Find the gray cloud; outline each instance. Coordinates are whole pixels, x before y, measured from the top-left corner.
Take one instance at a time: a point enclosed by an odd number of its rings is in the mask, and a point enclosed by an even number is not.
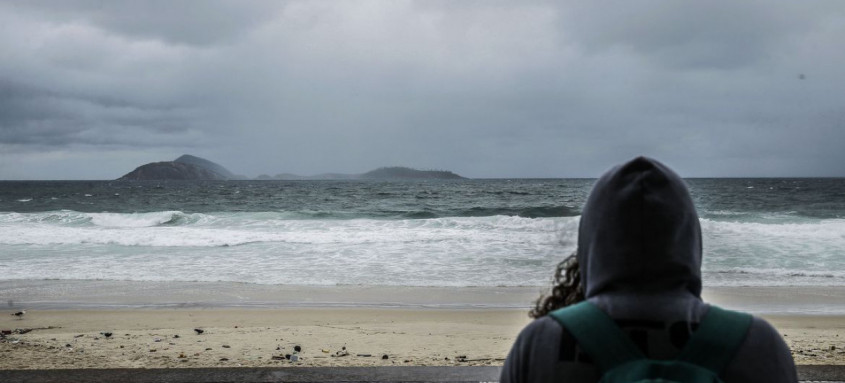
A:
[[[100,155],[112,159],[98,163],[97,173],[117,177],[142,162],[166,159],[188,152],[210,158],[244,174],[358,172],[389,164],[448,169],[473,177],[532,177],[594,176],[612,164],[638,154],[657,156],[687,175],[710,176],[844,175],[836,164],[845,160],[836,143],[845,142],[841,101],[845,96],[845,54],[838,47],[845,36],[845,15],[836,2],[694,2],[656,1],[609,7],[588,3],[470,1],[272,2],[151,2],[37,1],[0,4],[0,47],[0,103],[0,162],[15,163],[35,178],[54,178],[45,159],[52,152],[67,164],[84,164]],[[0,165],[0,178],[21,177],[22,172]],[[62,177],[89,178],[85,173]]]
[[[195,45],[209,45],[229,43],[272,19],[283,6],[283,1],[239,1],[235,2],[222,0],[179,1],[159,0],[135,1],[69,0],[58,1],[44,0],[33,0],[13,3],[15,10],[34,15],[54,24],[76,23],[89,24],[106,31],[133,39],[156,39],[169,43]]]

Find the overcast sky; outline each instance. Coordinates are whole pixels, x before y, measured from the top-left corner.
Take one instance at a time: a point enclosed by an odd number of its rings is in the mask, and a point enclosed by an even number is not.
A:
[[[841,1],[580,1],[558,2],[502,1],[178,1],[24,0],[0,2],[0,179],[114,179],[147,162],[170,160],[187,153],[207,158],[241,174],[361,172],[388,165],[451,170],[468,177],[595,177],[610,166],[638,154],[656,157],[686,176],[845,176],[845,7]]]

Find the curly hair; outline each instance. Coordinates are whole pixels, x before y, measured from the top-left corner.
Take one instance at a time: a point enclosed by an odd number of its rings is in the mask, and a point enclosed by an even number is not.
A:
[[[558,264],[556,267],[551,293],[542,295],[536,300],[535,306],[529,313],[530,318],[540,318],[557,309],[577,303],[584,300],[584,289],[581,283],[580,271],[576,255],[573,253]]]

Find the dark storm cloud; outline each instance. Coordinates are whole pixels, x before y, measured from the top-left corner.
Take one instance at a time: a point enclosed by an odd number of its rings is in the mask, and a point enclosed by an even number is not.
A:
[[[205,156],[244,174],[359,172],[386,165],[449,169],[473,177],[538,176],[595,176],[612,164],[640,154],[656,156],[685,174],[702,176],[783,175],[843,175],[837,164],[845,160],[837,144],[845,141],[841,100],[845,98],[845,53],[839,47],[845,35],[845,16],[838,2],[700,2],[654,1],[609,6],[592,2],[418,1],[162,2],[37,1],[0,3],[0,152],[3,160],[42,178],[52,178],[47,161],[54,156],[69,164],[88,164],[91,158],[109,156],[96,173],[119,176],[141,162],[169,159],[185,152]],[[0,162],[0,178],[21,177],[11,171]]]
[[[564,34],[571,36],[568,40],[583,48],[586,52],[593,53],[615,48],[629,49],[634,52],[672,67],[730,69],[749,65],[770,58],[790,35],[803,33],[816,27],[821,16],[828,12],[841,13],[841,6],[832,2],[817,3],[812,6],[794,2],[753,0],[740,2],[719,0],[703,2],[681,1],[646,1],[630,6],[610,6],[595,2],[572,2],[560,7],[561,21],[560,26]]]
[[[4,111],[0,116],[0,143],[24,145],[31,144],[52,146],[82,143],[148,146],[156,146],[186,133],[192,117],[188,111],[177,108],[136,104],[120,99],[63,93],[21,85],[8,81],[0,81],[0,110]]]
[[[54,23],[65,23],[70,22],[89,23],[97,27],[129,38],[158,39],[171,43],[195,45],[210,45],[229,42],[233,40],[274,17],[282,5],[283,1],[237,1],[215,0],[189,1],[156,0],[138,1],[68,0],[57,1],[45,0],[33,0],[14,3],[14,9],[27,13],[32,13]]]

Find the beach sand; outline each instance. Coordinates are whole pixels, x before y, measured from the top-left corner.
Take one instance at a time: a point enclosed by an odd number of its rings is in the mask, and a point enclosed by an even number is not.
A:
[[[529,320],[522,310],[358,309],[341,308],[319,309],[216,309],[153,309],[28,311],[23,320],[6,314],[0,321],[0,329],[33,329],[25,334],[13,333],[0,342],[0,369],[105,368],[226,367],[249,366],[382,366],[413,365],[418,366],[501,365],[516,335]],[[782,334],[792,350],[797,364],[845,364],[845,316],[766,316]],[[302,347],[296,362],[281,358],[293,353],[296,346]],[[109,339],[100,332],[113,332]],[[195,327],[205,331],[197,335]],[[335,356],[345,350],[348,355]]]
[[[310,366],[430,366],[501,365],[519,331],[528,323],[527,309],[538,288],[337,288],[267,287],[248,285],[166,284],[161,286],[105,283],[31,282],[19,281],[0,284],[11,306],[0,312],[0,330],[11,330],[0,342],[0,369],[115,368]],[[745,288],[705,289],[705,299],[727,308],[749,310],[769,320],[785,338],[798,364],[845,364],[845,288]],[[21,320],[9,314],[23,306],[28,310]],[[302,347],[295,362],[284,358],[298,346]],[[101,332],[112,332],[108,339]],[[197,335],[194,328],[205,330]]]
[[[517,333],[529,321],[523,310],[349,309],[344,308],[310,309],[241,309],[85,310],[29,311],[20,321],[9,314],[0,319],[0,329],[33,328],[29,333],[8,335],[0,345],[0,369],[201,367],[270,366],[290,366],[501,365]],[[273,359],[294,353],[295,346],[301,346],[297,362]],[[107,331],[114,333],[109,339],[100,333]],[[205,330],[199,336],[193,328]],[[347,356],[335,356],[345,350]]]

